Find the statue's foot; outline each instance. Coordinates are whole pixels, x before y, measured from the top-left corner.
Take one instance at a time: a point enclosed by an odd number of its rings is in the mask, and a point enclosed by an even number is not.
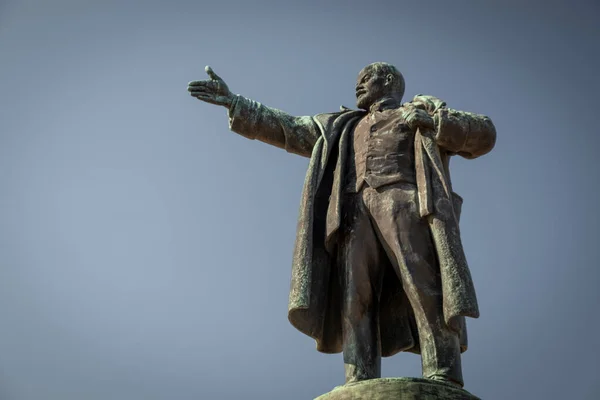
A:
[[[368,368],[360,368],[355,365],[351,364],[344,364],[345,372],[345,384],[355,383],[371,379],[379,378],[381,374],[379,370],[375,365],[370,371]]]
[[[439,382],[450,384],[459,388],[463,388],[463,386],[464,386],[462,382],[459,382],[447,376],[439,375],[435,375],[425,378],[428,379]]]

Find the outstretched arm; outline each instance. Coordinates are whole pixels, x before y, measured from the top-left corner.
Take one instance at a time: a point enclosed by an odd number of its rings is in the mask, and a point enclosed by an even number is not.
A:
[[[228,107],[229,121],[229,126],[231,130],[247,138],[259,140],[277,147],[282,148],[289,152],[307,157],[311,156],[313,147],[320,135],[320,131],[313,117],[295,117],[276,109],[265,106],[258,102],[231,93],[225,83],[208,65],[205,70],[211,79],[204,81],[194,81],[189,83],[188,90],[192,96],[209,103]]]

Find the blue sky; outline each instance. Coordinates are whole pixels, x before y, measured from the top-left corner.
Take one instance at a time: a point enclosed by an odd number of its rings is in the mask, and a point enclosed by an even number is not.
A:
[[[499,139],[493,152],[477,160],[454,159],[451,166],[454,189],[465,198],[460,229],[480,302],[481,318],[469,321],[470,347],[462,361],[467,389],[485,399],[597,399],[600,395],[597,340],[600,273],[598,267],[599,187],[597,98],[600,88],[598,4],[594,1],[550,2],[405,1],[247,2],[23,0],[0,3],[0,400],[210,399],[311,399],[344,382],[342,356],[317,353],[313,341],[295,330],[286,320],[292,250],[301,189],[308,160],[228,132],[226,109],[198,102],[186,93],[187,82],[205,78],[204,66],[210,64],[234,92],[297,115],[312,115],[354,105],[354,83],[360,69],[373,61],[390,61],[403,72],[407,83],[406,100],[421,92],[443,98],[450,107],[489,115],[496,124]],[[384,359],[383,376],[420,376],[420,359],[411,353]]]

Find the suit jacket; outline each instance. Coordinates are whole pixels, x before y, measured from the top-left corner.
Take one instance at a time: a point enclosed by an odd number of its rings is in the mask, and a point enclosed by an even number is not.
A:
[[[256,139],[310,159],[302,193],[293,260],[288,312],[288,319],[297,329],[316,340],[317,350],[326,353],[336,353],[342,350],[340,295],[334,248],[342,213],[341,195],[345,178],[345,167],[354,124],[367,113],[343,108],[340,112],[300,117],[296,117],[237,95],[229,110],[230,130],[250,139]],[[464,317],[478,318],[479,313],[475,292],[461,242],[458,224],[461,200],[451,189],[448,162],[451,155],[458,154],[467,158],[476,158],[491,151],[496,142],[496,132],[493,124],[487,116],[453,110],[446,107],[445,103],[435,97],[419,95],[405,105],[424,109],[432,115],[436,123],[436,131],[417,131],[415,135],[415,164],[421,216],[428,219],[439,262],[442,281],[444,319],[447,324],[459,334],[462,352],[467,349],[467,338]],[[398,279],[385,279],[380,305],[380,331],[383,356],[390,356],[400,351],[420,352],[414,315]]]

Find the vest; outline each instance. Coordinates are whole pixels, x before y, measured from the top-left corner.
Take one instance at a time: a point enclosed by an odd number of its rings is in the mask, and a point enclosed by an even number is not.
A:
[[[372,111],[360,121],[354,128],[349,160],[346,188],[346,192],[359,192],[365,183],[375,189],[385,185],[400,182],[404,182],[416,184],[414,154],[414,133],[406,123],[402,116],[401,108]]]

